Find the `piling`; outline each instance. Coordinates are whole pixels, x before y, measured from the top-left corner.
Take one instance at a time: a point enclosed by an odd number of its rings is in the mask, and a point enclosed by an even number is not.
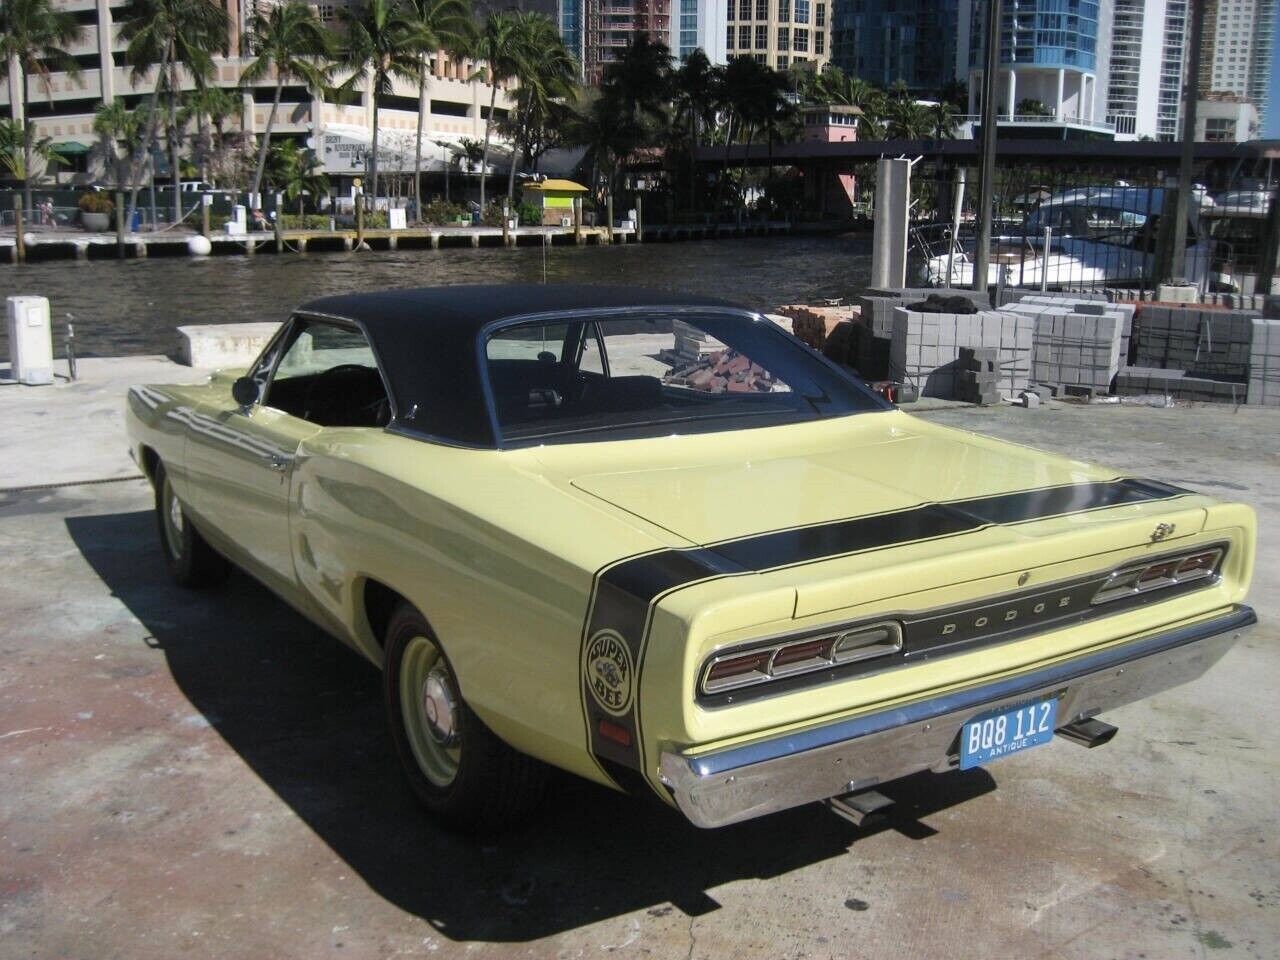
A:
[[[509,208],[509,203],[508,199],[504,197],[502,201],[502,210],[501,214],[502,220],[502,242],[504,247],[510,246],[510,231]]]
[[[115,192],[116,234],[116,250],[118,259],[123,259],[125,255],[125,236],[127,211],[124,205],[124,192],[119,190]]]
[[[583,241],[582,226],[582,201],[581,197],[573,197],[573,217],[574,239],[576,245],[582,245]]]
[[[364,199],[362,193],[357,193],[355,199],[356,227],[356,250],[362,249],[364,242]]]
[[[636,199],[636,216],[634,228],[635,230],[635,239],[637,243],[641,243],[643,239],[643,199],[641,195],[637,194]]]
[[[15,194],[13,201],[15,219],[15,252],[16,262],[20,264],[25,262],[26,256],[24,231],[22,198],[20,194]]]
[[[612,244],[614,240],[613,228],[614,220],[614,210],[612,193],[610,192],[607,197],[606,202],[606,217],[607,219],[606,232],[607,243]]]

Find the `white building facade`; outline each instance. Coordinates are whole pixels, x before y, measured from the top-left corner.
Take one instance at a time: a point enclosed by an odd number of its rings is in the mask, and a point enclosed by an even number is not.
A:
[[[48,88],[36,78],[28,80],[28,103],[39,135],[51,138],[56,146],[90,158],[99,138],[93,132],[94,111],[118,97],[131,109],[145,103],[154,89],[154,70],[135,83],[124,57],[126,44],[120,39],[120,21],[129,0],[54,0],[59,9],[72,13],[82,26],[82,37],[67,51],[81,63],[79,77],[57,72],[50,75]],[[367,80],[356,87],[354,102],[328,103],[300,86],[285,85],[272,136],[305,139],[329,173],[340,175],[351,172],[351,149],[325,152],[325,144],[372,142],[373,103]],[[431,59],[423,140],[424,171],[443,170],[451,151],[440,144],[456,143],[462,138],[483,138],[491,86],[473,78],[478,65],[468,60],[455,61],[440,51]],[[241,76],[252,58],[240,56],[247,19],[237,0],[222,0],[230,18],[229,56],[215,58],[214,85],[241,91],[242,110],[228,125],[251,135],[264,132],[270,112],[275,80],[268,79],[246,88]],[[390,96],[382,98],[379,112],[380,144],[402,150],[407,136],[411,153],[418,117],[418,89],[415,81],[396,79]],[[7,79],[0,83],[0,112],[21,120],[23,113],[19,71],[11,63]],[[96,163],[90,160],[72,182],[93,182],[107,170],[100,157]],[[316,5],[322,20],[334,21],[343,0],[334,0]],[[497,108],[505,111],[510,98],[500,89]],[[190,77],[182,77],[184,90],[195,88]]]

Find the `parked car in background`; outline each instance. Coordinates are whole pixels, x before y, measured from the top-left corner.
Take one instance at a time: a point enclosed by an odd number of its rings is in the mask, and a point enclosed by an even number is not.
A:
[[[1253,511],[1190,490],[939,426],[903,413],[757,313],[715,300],[625,288],[481,285],[333,296],[300,306],[248,370],[221,372],[199,386],[135,386],[128,395],[129,450],[153,483],[162,555],[179,584],[206,587],[236,564],[382,669],[388,729],[409,785],[427,809],[456,827],[506,826],[539,796],[547,764],[624,791],[651,792],[699,826],[715,827],[820,800],[856,816],[872,787],[918,771],[974,767],[1063,736],[1098,744],[1115,732],[1097,714],[1200,676],[1256,618],[1243,603],[1254,561]]]

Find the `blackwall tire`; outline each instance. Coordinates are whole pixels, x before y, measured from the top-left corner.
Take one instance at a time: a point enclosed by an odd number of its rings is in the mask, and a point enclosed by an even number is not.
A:
[[[491,833],[510,829],[522,823],[544,794],[547,770],[541,763],[510,748],[479,720],[462,698],[448,657],[423,615],[408,603],[401,603],[390,619],[384,644],[384,697],[389,731],[400,766],[415,797],[441,824],[463,833]]]
[[[201,588],[216,585],[226,580],[230,567],[229,562],[209,545],[191,523],[174,491],[164,466],[160,464],[156,468],[154,480],[156,510],[161,549],[167,567],[176,583],[187,588]]]

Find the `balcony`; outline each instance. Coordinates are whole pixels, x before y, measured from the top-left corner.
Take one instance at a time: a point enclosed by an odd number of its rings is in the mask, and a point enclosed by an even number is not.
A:
[[[1032,115],[1012,115],[1004,114],[997,117],[997,128],[1016,128],[1024,132],[1022,137],[1030,136],[1036,127],[1042,127],[1047,139],[1061,139],[1060,134],[1070,130],[1113,137],[1117,132],[1116,123],[1068,117],[1059,120],[1052,116]],[[955,118],[957,123],[957,136],[962,139],[974,138],[975,130],[981,125],[982,115],[959,115]]]

